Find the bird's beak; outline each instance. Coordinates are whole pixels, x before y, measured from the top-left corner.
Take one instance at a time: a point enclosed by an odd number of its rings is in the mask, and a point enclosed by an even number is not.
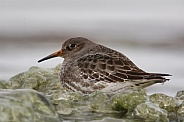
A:
[[[39,60],[38,62],[42,62],[42,61],[50,59],[56,57],[61,57],[62,55],[62,50],[60,50],[58,51],[53,53]]]

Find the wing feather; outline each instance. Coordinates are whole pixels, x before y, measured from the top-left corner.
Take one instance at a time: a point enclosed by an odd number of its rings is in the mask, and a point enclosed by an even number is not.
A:
[[[80,69],[81,75],[82,75],[84,79],[91,79],[93,82],[103,80],[107,82],[123,82],[127,80],[132,80],[147,79],[158,78],[163,79],[160,74],[157,74],[147,73],[144,71],[140,69],[132,62],[127,58],[122,57],[116,58],[118,57],[111,57],[113,56],[97,53],[99,54],[95,54],[87,55],[82,57],[77,60],[79,69]]]

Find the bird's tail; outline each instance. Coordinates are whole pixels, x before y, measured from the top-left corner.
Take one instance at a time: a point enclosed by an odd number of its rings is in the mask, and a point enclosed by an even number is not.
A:
[[[158,83],[163,83],[170,80],[170,79],[165,78],[164,76],[172,76],[169,74],[164,74],[154,73],[150,73],[150,75],[149,76],[144,78],[145,79],[134,80],[133,83],[136,87],[139,87],[144,88],[152,85]]]

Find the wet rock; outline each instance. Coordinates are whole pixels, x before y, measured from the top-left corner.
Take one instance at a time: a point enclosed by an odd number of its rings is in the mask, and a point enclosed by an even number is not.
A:
[[[57,95],[55,97],[51,96],[51,100],[53,104],[54,103],[56,111],[57,111],[57,113],[65,115],[69,115],[74,111],[72,110],[78,109],[76,108],[80,105],[76,105],[77,101],[79,100],[81,96],[79,94],[70,92],[66,92],[62,93],[63,92],[59,92],[53,95]]]
[[[181,100],[184,100],[184,90],[180,91],[178,91],[175,97]]]
[[[51,105],[49,101],[41,94],[36,91],[32,90],[28,90],[22,89],[16,90],[4,89],[0,90],[0,117],[2,122],[8,121],[19,122],[23,122],[27,121],[32,122],[34,121],[35,122],[58,122],[60,121],[54,109],[53,105]]]
[[[89,111],[92,111],[104,113],[113,113],[114,111],[111,106],[110,97],[105,94],[105,93],[98,91],[91,94],[87,95],[86,95],[81,98],[79,102],[81,103],[85,103],[85,106],[89,107],[88,108]],[[83,107],[82,110],[86,110],[87,108]]]
[[[178,120],[183,120],[184,122],[184,90],[180,91],[178,91],[175,97],[175,98],[179,99],[180,104],[178,109],[177,114]]]
[[[177,112],[179,116],[180,116],[183,121],[184,119],[184,101],[182,101],[182,102],[179,106],[179,108]]]
[[[143,103],[147,100],[147,96],[145,90],[132,90],[134,91],[123,92],[113,96],[112,99],[111,104],[113,109],[117,111],[128,112],[126,111],[131,112],[136,108],[136,106],[139,104]]]
[[[126,119],[118,119],[109,117],[105,117],[101,120],[94,120],[89,122],[141,122],[141,120],[138,121]]]
[[[52,99],[53,101],[56,105],[56,111],[61,114],[68,115],[72,113],[72,112],[77,110],[81,112],[81,113],[86,112],[92,111],[97,112],[108,113],[115,112],[113,111],[108,98],[104,93],[100,92],[95,92],[91,94],[87,95],[72,92],[68,92],[60,95],[60,97],[56,99]]]
[[[169,112],[177,112],[179,104],[180,104],[178,100],[179,99],[173,98],[175,97],[168,96],[164,94],[158,93],[160,94],[154,94],[150,95],[149,100],[150,98],[150,101],[159,105],[159,107],[164,109],[168,111]]]
[[[8,81],[2,80],[0,80],[0,89],[6,89],[10,88],[10,83],[9,85]]]
[[[14,89],[33,89],[42,92],[47,92],[48,90],[59,89],[63,89],[60,82],[59,83],[58,70],[59,65],[55,68],[48,69],[44,68],[36,67],[35,66],[31,67],[28,71],[24,72],[12,77],[9,81],[11,82],[11,87]]]
[[[155,117],[159,121],[165,121],[172,120],[172,118],[178,119],[178,118],[182,120],[183,112],[183,90],[177,93],[176,97],[172,97],[162,94],[154,94],[149,97],[149,100],[145,90],[138,89],[131,90],[110,96],[98,91],[88,95],[81,94],[69,91],[63,88],[59,80],[58,73],[60,68],[60,64],[54,68],[48,68],[32,67],[27,71],[19,74],[11,78],[9,82],[4,81],[0,80],[0,88],[3,89],[9,88],[16,89],[33,89],[40,92],[44,93],[43,99],[49,99],[50,101],[55,107],[54,111],[58,112],[62,119],[71,119],[73,120],[87,118],[91,120],[94,118],[102,117],[101,120],[104,116],[105,118],[104,114],[108,114],[108,118],[110,116],[116,118],[116,115],[119,114],[130,118],[130,120],[134,120],[135,116],[141,118],[145,120],[154,120]],[[18,95],[13,99],[20,99]],[[2,104],[2,107],[6,107],[7,105]],[[27,106],[24,106],[27,113]],[[29,92],[24,95],[29,96]],[[43,108],[48,107],[46,104]],[[26,96],[25,100],[21,100],[26,102]],[[8,104],[13,104],[12,102]],[[155,105],[158,104],[159,106]]]
[[[168,122],[169,120],[167,117],[167,111],[163,109],[159,108],[159,106],[155,104],[150,102],[145,102],[147,103],[142,103],[137,106],[134,111],[136,116],[140,117],[138,118],[143,118],[145,120],[153,121],[157,121]]]

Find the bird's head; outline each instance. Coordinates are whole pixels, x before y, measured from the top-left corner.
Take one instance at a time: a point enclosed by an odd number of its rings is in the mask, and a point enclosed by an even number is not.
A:
[[[53,53],[39,60],[38,62],[40,62],[56,57],[62,57],[68,59],[66,58],[70,58],[78,54],[82,51],[89,47],[91,44],[95,44],[93,42],[85,38],[81,37],[77,37],[75,38],[71,38],[63,43],[62,48],[60,50]]]

